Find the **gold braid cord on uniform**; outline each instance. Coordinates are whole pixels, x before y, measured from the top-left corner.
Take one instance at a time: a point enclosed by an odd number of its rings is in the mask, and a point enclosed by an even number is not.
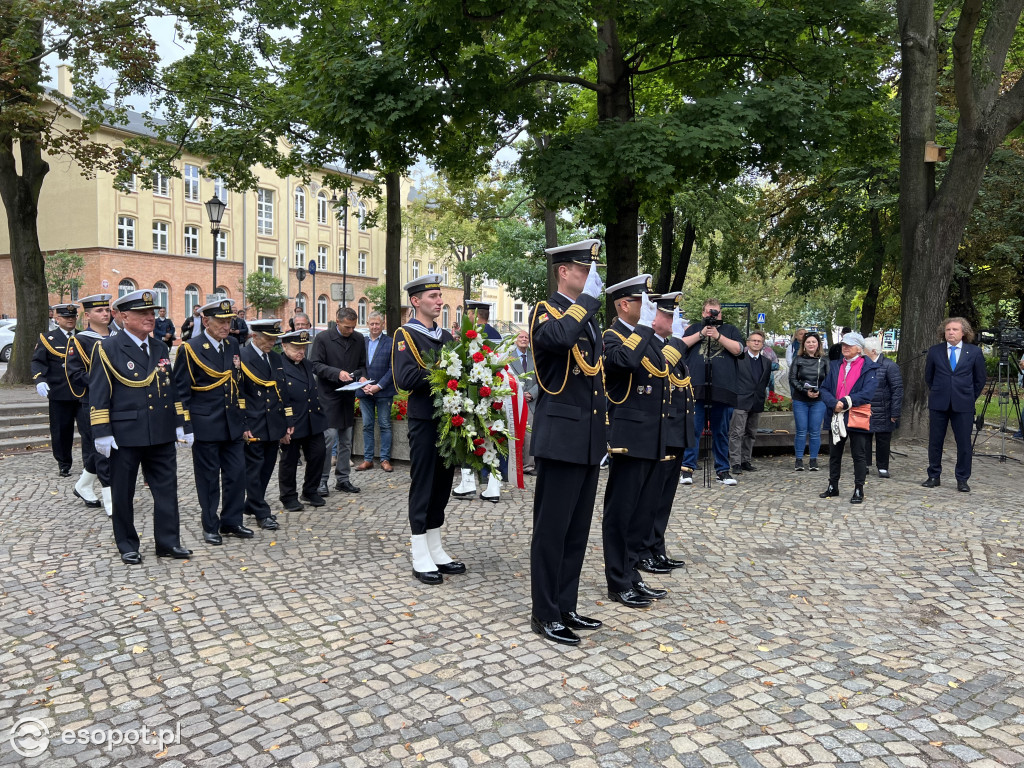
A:
[[[689,389],[691,398],[695,398],[690,375],[682,379],[681,379],[670,372],[669,377],[670,384],[674,387],[685,388]]]
[[[191,387],[192,391],[210,391],[228,382],[231,382],[231,390],[237,394],[237,386],[232,375],[232,370],[218,371],[208,366],[200,360],[191,345],[187,344],[180,345],[185,349],[187,361],[190,367],[190,375],[193,383]],[[196,386],[194,376],[191,376],[191,363],[193,362],[205,373],[215,381],[212,384],[204,386]]]
[[[39,338],[44,347],[52,354],[62,360],[66,358],[66,353],[61,353],[51,346],[49,342],[43,334],[40,334]]]
[[[632,387],[632,372],[630,372],[625,395],[621,400],[615,401],[611,396],[606,384],[604,372],[602,370],[602,382],[605,387],[606,396],[607,396],[610,403],[614,405],[620,405],[628,400]],[[625,344],[627,340],[625,336],[624,336],[613,328],[609,328],[604,332],[606,333],[610,331],[616,336]]]
[[[427,369],[427,366],[424,361],[410,334],[402,328],[398,329],[403,333],[403,339],[408,345],[409,349],[417,363],[418,366],[423,369]]]
[[[567,384],[569,375],[570,355],[583,373],[591,378],[601,372],[603,385],[603,361],[599,356],[596,365],[590,365],[576,343],[567,354],[565,374],[562,384],[557,391],[550,390],[541,381],[539,371],[535,366],[535,377],[538,384],[545,393],[552,395],[557,395],[561,393]],[[535,308],[530,333],[532,339],[534,326],[539,313],[546,311],[555,319],[560,321],[565,314],[581,323],[586,316],[586,309],[577,304],[573,304],[564,314],[546,302],[540,302]]]
[[[74,335],[69,342],[74,344],[80,358],[83,362],[86,374],[88,374],[91,368],[91,362],[88,357],[84,354],[84,349],[78,340]],[[87,391],[87,387],[83,389],[80,393],[75,390],[67,370],[67,361],[65,360],[64,370],[69,389],[73,396],[79,399],[83,398]]]
[[[149,386],[156,377],[159,368],[155,367],[151,373],[144,379],[137,381],[130,380],[121,375],[107,356],[101,344],[99,347],[99,356],[104,369],[108,374],[113,376],[117,381],[125,386],[133,388],[144,388]],[[159,390],[159,380],[157,380],[158,392]]]
[[[264,380],[256,376],[242,361],[241,368],[243,372],[251,381],[260,386],[274,389],[278,394],[279,399],[282,397],[276,381],[272,380]]]

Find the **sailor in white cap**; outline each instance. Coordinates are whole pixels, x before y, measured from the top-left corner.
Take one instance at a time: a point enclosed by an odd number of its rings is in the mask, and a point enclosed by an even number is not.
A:
[[[77,320],[78,305],[68,303],[51,306],[56,327],[46,333],[41,334],[34,350],[30,366],[37,393],[48,400],[49,421],[52,453],[57,462],[60,477],[69,477],[72,465],[72,450],[76,420],[79,421],[79,433],[82,434],[85,418],[80,401],[69,389],[64,368],[68,343],[73,336]]]

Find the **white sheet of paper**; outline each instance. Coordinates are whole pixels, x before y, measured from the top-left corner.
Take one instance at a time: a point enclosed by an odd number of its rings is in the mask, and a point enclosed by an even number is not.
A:
[[[375,380],[368,380],[360,382],[355,381],[344,386],[337,388],[336,391],[340,392],[361,390],[368,385],[375,383]]]

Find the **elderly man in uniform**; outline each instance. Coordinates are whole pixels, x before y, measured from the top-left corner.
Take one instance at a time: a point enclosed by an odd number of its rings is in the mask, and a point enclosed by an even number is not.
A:
[[[437,585],[443,582],[443,574],[460,574],[466,571],[465,565],[452,559],[444,550],[441,538],[441,528],[455,470],[445,465],[437,451],[438,429],[424,354],[428,352],[438,353],[445,343],[452,340],[451,334],[435,322],[442,310],[441,275],[429,274],[407,283],[403,289],[407,292],[416,315],[395,332],[392,350],[392,370],[394,383],[400,389],[408,391],[408,430],[410,446],[410,468],[409,507],[413,576],[424,584]]]
[[[282,440],[284,446],[279,467],[279,498],[288,511],[300,511],[305,508],[298,498],[296,487],[296,471],[301,451],[305,464],[302,498],[315,507],[325,506],[318,489],[325,460],[325,447],[324,432],[327,428],[327,422],[320,405],[316,377],[309,362],[305,359],[306,351],[312,340],[311,330],[303,329],[280,336],[283,354],[283,367],[286,384],[284,391],[285,407],[290,410],[293,431]]]
[[[266,491],[276,463],[281,439],[292,433],[291,410],[284,402],[283,391],[285,386],[282,358],[273,348],[281,333],[281,320],[272,318],[254,320],[249,325],[252,342],[241,350],[242,394],[246,407],[242,412],[244,426],[246,477],[245,513],[255,516],[259,527],[266,530],[277,530],[279,525],[266,500]]]
[[[546,250],[555,271],[557,289],[546,302],[539,302],[531,315],[530,330],[538,392],[535,408],[532,449],[537,475],[530,556],[531,568],[532,630],[552,642],[569,645],[581,643],[575,630],[600,629],[602,622],[577,613],[579,583],[592,517],[601,460],[605,452],[606,402],[601,370],[601,335],[595,319],[604,285],[597,271],[600,241],[590,239]]]
[[[87,327],[73,337],[68,345],[65,363],[65,373],[69,388],[74,395],[80,399],[82,412],[87,414],[89,405],[88,392],[89,378],[95,346],[109,335],[111,294],[97,294],[80,299]],[[91,426],[86,419],[80,419],[79,426],[81,432],[84,469],[73,493],[85,502],[87,507],[100,507],[100,502],[93,491],[93,482],[99,478],[104,508],[108,517],[112,515],[109,460],[95,451]]]
[[[140,465],[152,491],[154,507],[154,532],[157,556],[186,559],[193,553],[180,544],[180,536],[175,441],[189,445],[192,441],[191,426],[172,385],[168,347],[161,341],[150,337],[155,325],[155,304],[152,290],[130,292],[113,303],[120,311],[124,326],[120,333],[108,336],[95,346],[89,380],[90,417],[96,452],[110,459],[114,536],[122,561],[129,565],[141,565],[140,542],[134,523],[134,495]]]
[[[660,314],[646,292],[651,275],[642,274],[607,288],[618,317],[604,333],[604,363],[609,402],[611,464],[604,501],[603,534],[605,569],[609,598],[631,608],[645,608],[666,595],[667,591],[648,586],[637,571],[645,541],[654,523],[655,506],[650,497],[661,478],[657,471],[659,465],[666,457],[669,378],[670,369],[681,360],[683,352],[681,319],[674,319],[671,327],[672,339],[662,347],[653,327]]]
[[[80,436],[88,431],[80,401],[69,389],[64,367],[69,341],[73,337],[77,318],[78,307],[74,304],[59,304],[52,307],[56,324],[55,328],[40,336],[33,354],[30,366],[38,395],[48,399],[49,421],[52,453],[57,462],[60,477],[69,477],[72,464],[72,452],[75,424],[78,420]],[[83,460],[87,451],[83,445]]]
[[[174,366],[174,380],[186,413],[190,417],[195,437],[192,449],[195,482],[201,508],[205,543],[221,546],[224,534],[252,539],[254,532],[243,525],[246,478],[246,469],[243,442],[245,401],[240,392],[242,376],[240,350],[236,341],[229,335],[234,303],[232,299],[219,299],[200,307],[202,330],[180,345]],[[223,507],[218,514],[223,483]]]

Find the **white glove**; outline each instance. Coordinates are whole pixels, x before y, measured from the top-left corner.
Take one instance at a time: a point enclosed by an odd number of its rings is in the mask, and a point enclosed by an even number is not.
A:
[[[113,436],[95,438],[94,442],[96,451],[106,458],[109,458],[112,450],[117,450],[118,446]]]
[[[676,338],[682,339],[685,330],[682,317],[678,305],[674,309],[674,313],[672,325],[672,336]]]
[[[604,291],[604,284],[598,272],[596,263],[592,262],[588,276],[582,292],[594,298],[598,298]]]
[[[39,396],[44,398],[48,396],[49,389],[49,385],[45,382],[39,382],[36,386],[36,390]]]
[[[194,435],[191,433],[185,434],[183,427],[176,427],[176,438],[179,443],[184,443],[186,447],[191,448],[194,442]]]
[[[655,303],[649,299],[646,290],[642,295],[642,305],[638,325],[641,326],[651,327],[656,316],[657,311],[657,307]]]

